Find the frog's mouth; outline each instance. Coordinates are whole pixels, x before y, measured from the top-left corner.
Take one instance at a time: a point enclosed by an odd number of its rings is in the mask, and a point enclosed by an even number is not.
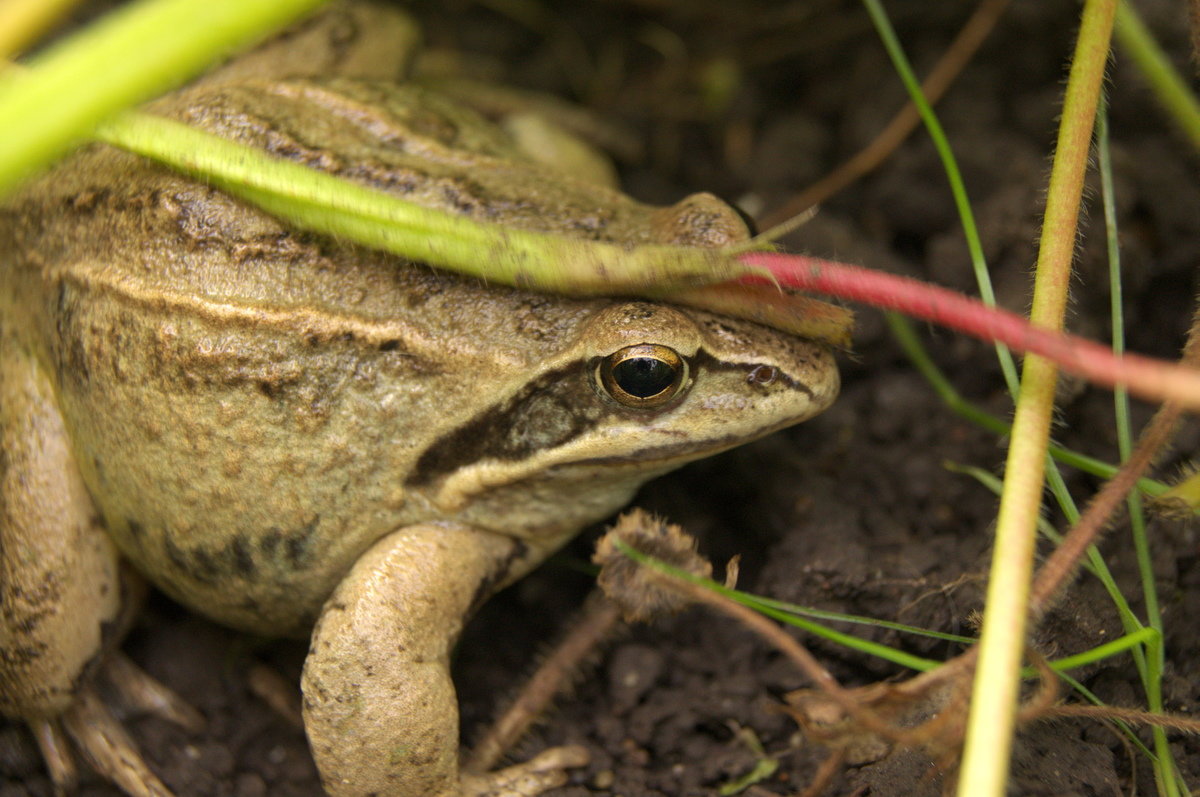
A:
[[[702,441],[691,440],[687,442],[665,444],[640,448],[631,454],[590,457],[562,463],[558,468],[607,466],[605,467],[640,466],[652,469],[659,467],[668,468],[680,466],[696,460],[716,455],[762,438],[781,430],[797,424],[811,417],[811,412],[803,415],[764,427],[752,435],[738,434]]]
[[[762,428],[751,435],[741,433],[700,441],[694,439],[641,447],[627,454],[595,456],[587,454],[588,442],[578,440],[550,450],[543,451],[520,461],[484,459],[444,475],[437,484],[434,501],[444,511],[457,511],[483,494],[528,481],[614,481],[639,484],[690,462],[729,450],[800,422],[814,413],[810,412]]]

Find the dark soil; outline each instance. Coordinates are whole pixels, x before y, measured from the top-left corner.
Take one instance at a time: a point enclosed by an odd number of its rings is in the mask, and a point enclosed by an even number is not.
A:
[[[795,3],[654,2],[550,3],[530,26],[464,2],[420,6],[428,38],[441,54],[466,51],[465,64],[502,80],[567,95],[631,126],[648,146],[645,160],[626,167],[627,185],[639,197],[664,204],[701,188],[740,202],[749,213],[766,212],[867,144],[903,102],[903,91],[859,3],[831,0]],[[717,566],[740,554],[742,588],[800,604],[970,635],[983,592],[996,499],[974,479],[945,469],[947,461],[998,472],[1006,455],[1003,442],[947,410],[900,352],[876,311],[861,311],[853,354],[843,356],[843,398],[823,417],[657,481],[636,502],[686,527]],[[808,685],[794,666],[745,628],[704,608],[624,631],[580,674],[576,687],[513,756],[517,760],[551,744],[583,743],[594,762],[556,795],[708,795],[754,768],[751,733],[780,768],[748,792],[760,796],[801,792],[829,751],[806,738],[779,708],[783,694]],[[1015,310],[1025,309],[1059,98],[1080,4],[1061,1],[1015,4],[938,110],[965,176],[1001,302]],[[245,672],[263,661],[295,683],[306,646],[251,640],[208,623],[157,597],[125,646],[135,660],[198,707],[209,720],[207,733],[193,737],[155,718],[133,718],[128,725],[150,761],[179,795],[315,795],[320,791],[302,734],[249,693]],[[1191,315],[1200,250],[1200,196],[1196,161],[1123,57],[1111,72],[1112,135],[1126,280],[1126,320],[1132,349],[1168,358],[1179,349]],[[974,290],[964,238],[934,148],[919,131],[875,173],[828,201],[816,220],[784,240],[787,247]],[[484,608],[460,646],[456,665],[468,744],[569,622],[593,583],[576,565],[588,559],[595,532]],[[1024,795],[1154,794],[1150,765],[1102,723],[1074,721],[1037,724],[1020,735],[1009,792]],[[1149,528],[1167,635],[1167,710],[1194,716],[1199,700],[1200,555],[1194,523],[1155,518]],[[1039,631],[1035,642],[1048,656],[1078,652],[1122,633],[1115,612],[1094,578],[1085,575]],[[904,751],[841,771],[826,794],[937,795],[944,780],[927,753]],[[990,347],[940,330],[926,330],[927,344],[960,392],[1005,417],[1011,407]],[[1091,338],[1106,338],[1108,297],[1098,192],[1092,192],[1074,287],[1071,326]],[[1111,462],[1116,448],[1110,393],[1066,380],[1055,434],[1066,444]],[[910,55],[922,71],[943,51],[969,11],[964,3],[888,3]],[[0,796],[50,793],[30,740],[22,729],[0,727]],[[1112,706],[1145,706],[1133,660],[1120,656],[1073,674]],[[907,675],[893,666],[802,635],[802,640],[844,685],[856,686]],[[1184,3],[1136,3],[1187,71]],[[1135,609],[1142,604],[1130,538],[1121,519],[1103,544],[1105,555]],[[956,647],[856,625],[846,630],[932,658],[953,657]],[[1187,782],[1200,786],[1200,743],[1176,736],[1172,747]],[[706,111],[699,82],[732,68],[738,90]],[[1184,427],[1160,473],[1169,478],[1198,442],[1195,424]],[[1066,480],[1082,504],[1098,480],[1067,470]],[[113,795],[112,788],[89,780],[80,794]],[[1138,405],[1134,423],[1145,423],[1150,410]]]

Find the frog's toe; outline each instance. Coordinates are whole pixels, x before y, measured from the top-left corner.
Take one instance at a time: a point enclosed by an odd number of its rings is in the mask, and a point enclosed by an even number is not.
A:
[[[172,793],[151,770],[118,720],[98,694],[94,686],[89,685],[81,689],[65,712],[55,719],[30,720],[28,724],[38,744],[48,773],[55,786],[55,794],[70,794],[75,790],[77,771],[71,747],[98,773],[132,797],[172,797]],[[121,705],[132,710],[154,714],[193,731],[201,729],[205,721],[199,713],[170,690],[153,679],[120,653],[114,652],[108,655],[102,670],[103,679],[113,688]]]
[[[62,717],[62,724],[76,747],[95,771],[115,784],[132,797],[171,797],[172,793],[151,770],[119,721],[91,687],[80,694],[74,704]],[[155,715],[194,733],[201,731],[205,724],[204,717],[197,710],[118,651],[113,651],[106,657],[101,676],[114,691],[119,705],[132,711]],[[39,737],[48,766],[56,783],[63,791],[56,765],[46,744]],[[63,761],[70,764],[70,757],[64,754]]]
[[[193,733],[200,733],[205,728],[205,720],[202,714],[169,688],[148,674],[118,650],[109,655],[104,668],[104,677],[118,693],[121,704],[135,711],[155,715]]]
[[[77,749],[96,772],[116,785],[131,797],[173,797],[172,793],[150,769],[121,724],[90,687],[80,692],[75,702],[62,717],[62,723]]]
[[[531,797],[565,784],[567,780],[567,770],[586,765],[591,758],[585,747],[575,745],[548,749],[529,761],[503,769],[481,775],[463,775],[462,782],[462,797]]]
[[[300,693],[295,682],[290,682],[278,671],[264,664],[259,663],[251,666],[246,672],[246,683],[251,693],[261,700],[281,718],[297,729],[303,730],[304,726]]]
[[[44,719],[29,721],[28,725],[39,747],[44,764],[58,794],[71,793],[76,785],[78,774],[66,735],[57,720]]]

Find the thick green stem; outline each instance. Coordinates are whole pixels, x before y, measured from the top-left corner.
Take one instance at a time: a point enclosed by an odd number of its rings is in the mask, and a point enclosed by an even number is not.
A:
[[[975,797],[1001,797],[1005,792],[1019,692],[1019,682],[1026,632],[1026,611],[1057,375],[1056,365],[1035,355],[1025,360],[1006,468],[1005,491],[1001,498],[994,553],[958,793]],[[1047,199],[1031,313],[1033,324],[1061,330],[1066,303],[1079,209],[1091,138],[1116,10],[1116,0],[1087,0],[1068,82]]]
[[[322,0],[145,0],[122,8],[30,60],[28,71],[6,70],[0,80],[0,194],[62,153],[73,143],[89,135],[96,124],[116,111],[155,96],[210,66],[221,55],[249,44],[319,5]]]

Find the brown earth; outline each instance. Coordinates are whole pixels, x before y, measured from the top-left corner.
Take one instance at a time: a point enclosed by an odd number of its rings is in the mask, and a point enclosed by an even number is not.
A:
[[[430,43],[442,51],[480,53],[467,61],[503,80],[568,95],[634,127],[650,155],[625,173],[633,194],[664,203],[701,187],[740,202],[751,212],[773,208],[866,144],[903,102],[902,90],[858,2],[823,0],[808,2],[613,2],[545,4],[529,25],[465,2],[419,5]],[[740,553],[742,588],[805,605],[970,635],[983,591],[996,498],[973,479],[944,468],[948,461],[999,472],[1004,443],[949,411],[900,352],[876,311],[861,311],[853,354],[841,357],[845,384],[841,401],[821,418],[657,481],[636,502],[685,526],[717,566]],[[587,744],[595,760],[560,797],[708,795],[752,769],[756,757],[744,739],[750,731],[780,768],[747,794],[798,794],[829,751],[803,737],[778,707],[782,694],[807,685],[792,664],[736,622],[695,607],[675,617],[625,631],[588,668],[514,757],[567,741]],[[1078,13],[1077,2],[1015,3],[938,111],[962,168],[1001,303],[1021,311],[1026,301],[1059,97]],[[125,647],[137,662],[192,702],[210,720],[205,734],[193,737],[155,718],[131,718],[132,732],[163,779],[180,795],[295,796],[320,793],[302,734],[249,694],[245,673],[251,662],[265,662],[295,683],[306,646],[253,640],[207,623],[156,596]],[[1131,349],[1166,357],[1178,351],[1190,318],[1200,252],[1198,161],[1157,108],[1124,56],[1117,56],[1111,85],[1113,152],[1126,278],[1126,319]],[[827,202],[816,220],[784,240],[788,247],[973,290],[967,252],[942,169],[926,136],[918,132],[877,172]],[[570,620],[593,582],[578,566],[588,558],[594,533],[483,609],[460,646],[457,663],[466,741],[472,739]],[[1035,724],[1018,739],[1010,794],[1098,795],[1155,793],[1149,766],[1112,730],[1096,721]],[[1157,519],[1150,523],[1157,588],[1163,604],[1168,660],[1164,689],[1168,711],[1194,715],[1200,698],[1199,640],[1193,624],[1200,609],[1200,555],[1194,523]],[[1074,653],[1121,634],[1115,611],[1094,578],[1085,576],[1037,633],[1036,643],[1049,656]],[[925,330],[927,345],[960,393],[1004,417],[1011,408],[990,347],[940,330]],[[910,750],[843,770],[826,794],[938,794],[942,780],[928,755]],[[1099,193],[1092,191],[1073,295],[1071,328],[1100,340],[1109,332]],[[1109,392],[1067,381],[1055,435],[1084,453],[1112,461],[1116,443]],[[942,52],[969,11],[963,3],[888,3],[908,52],[922,71]],[[0,725],[0,797],[50,794],[29,737],[19,728]],[[1113,706],[1145,705],[1137,673],[1128,655],[1072,673]],[[800,636],[837,678],[851,687],[906,675],[893,665]],[[1102,546],[1124,592],[1138,611],[1143,604],[1127,524],[1121,519]],[[1186,74],[1186,12],[1179,3],[1137,2]],[[857,625],[846,630],[934,659],[955,655],[955,646]],[[716,111],[705,111],[696,83],[718,65],[736,68],[738,90]],[[1200,743],[1176,736],[1172,747],[1187,782],[1200,785]],[[1189,423],[1158,472],[1170,477],[1197,446],[1197,427]],[[1066,469],[1066,480],[1081,503],[1096,489],[1098,480]],[[115,790],[93,780],[79,794],[110,797]],[[1137,405],[1134,424],[1144,423],[1150,411]]]

